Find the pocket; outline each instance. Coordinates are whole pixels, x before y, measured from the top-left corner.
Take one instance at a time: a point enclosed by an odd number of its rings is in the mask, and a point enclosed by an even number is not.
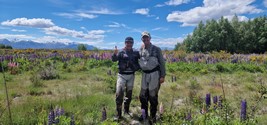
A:
[[[159,65],[158,60],[156,57],[149,57],[147,60],[143,58],[139,59],[139,64],[141,69],[144,70],[151,70],[155,68]]]

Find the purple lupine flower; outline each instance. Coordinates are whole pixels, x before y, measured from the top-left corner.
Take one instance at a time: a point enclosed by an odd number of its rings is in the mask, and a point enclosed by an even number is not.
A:
[[[186,116],[186,120],[189,121],[193,120],[192,119],[191,111],[189,111]]]
[[[218,97],[217,96],[213,96],[214,109],[215,110],[217,108],[218,104]]]
[[[143,119],[144,121],[146,118],[146,113],[145,109],[141,109],[141,111]]]
[[[218,97],[217,96],[213,96],[213,102],[216,106],[218,102]]]
[[[241,110],[240,117],[241,121],[247,120],[246,119],[246,112],[247,104],[246,100],[242,100],[241,103]]]
[[[105,121],[107,119],[107,115],[105,107],[103,107],[102,112],[102,121]]]
[[[56,107],[55,112],[55,119],[54,123],[57,124],[59,123],[60,112],[60,108]]]
[[[62,108],[60,108],[60,115],[64,115],[64,109]]]
[[[50,111],[48,117],[48,125],[52,125],[54,123],[55,117],[54,111],[52,106],[51,104]]]
[[[206,95],[206,100],[205,98],[207,108],[209,108],[211,104],[211,100],[210,93],[209,93],[207,94]]]
[[[74,115],[72,115],[71,118],[70,125],[75,125]]]

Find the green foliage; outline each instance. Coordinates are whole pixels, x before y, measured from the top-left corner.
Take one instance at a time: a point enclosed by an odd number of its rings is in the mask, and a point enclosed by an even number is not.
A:
[[[102,60],[90,59],[92,60],[88,60],[87,63],[88,66],[91,70],[91,68],[106,67],[110,67],[115,63],[110,60]]]
[[[46,94],[45,93],[45,92],[38,88],[34,87],[30,87],[29,90],[28,94],[32,96],[38,96]]]
[[[231,73],[240,71],[244,71],[254,73],[259,72],[261,73],[266,72],[265,67],[264,65],[260,65],[249,63],[251,64],[245,63],[238,64],[228,63],[221,63],[211,64],[195,63],[191,63],[180,62],[176,63],[169,63],[166,65],[166,69],[170,72],[188,72],[193,73],[206,74],[212,72]]]
[[[69,124],[70,119],[70,115],[74,114],[75,118],[75,123],[83,125],[92,124],[101,124],[105,125],[116,124],[120,124],[112,120],[115,113],[115,99],[114,95],[116,88],[116,77],[113,73],[117,72],[117,64],[109,60],[103,60],[79,58],[74,57],[69,60],[62,62],[56,58],[52,59],[38,59],[32,61],[21,58],[17,58],[14,62],[19,62],[22,73],[18,75],[13,75],[7,74],[6,79],[8,83],[9,92],[12,98],[12,118],[14,124],[31,125],[29,124],[40,125],[47,124],[50,102],[54,105],[61,105],[66,110],[66,115],[58,117],[62,121],[58,124]],[[254,63],[234,63],[224,62],[212,64],[178,62],[180,63],[166,63],[167,73],[165,80],[166,84],[163,84],[160,91],[159,100],[164,100],[165,111],[157,124],[202,124],[219,125],[232,124],[236,125],[255,124],[265,124],[266,122],[263,106],[267,103],[263,101],[252,102],[250,94],[253,94],[253,100],[256,95],[261,95],[262,99],[267,96],[266,82],[266,65]],[[215,105],[213,103],[206,113],[200,113],[205,102],[202,95],[208,91],[212,94],[220,94],[220,85],[217,79],[213,81],[209,79],[213,76],[218,78],[221,74],[226,82],[226,95],[229,99],[223,103],[223,108],[212,109]],[[140,81],[141,73],[137,71],[131,109],[135,115],[140,115],[139,108],[140,103],[138,97],[140,86]],[[239,118],[239,98],[247,98],[248,102],[248,107],[253,107],[255,103],[259,104],[254,112],[251,108],[248,109],[248,119],[241,122]],[[8,114],[6,109],[5,98],[2,93],[0,97],[0,124],[8,124]],[[42,80],[39,72],[56,72],[49,75],[58,78],[58,76],[53,74],[59,74],[65,79],[47,81]],[[101,109],[105,106],[107,110],[107,120],[101,123]],[[177,81],[170,83],[170,74],[178,77]],[[260,85],[254,77],[257,73],[262,80]],[[187,119],[188,113],[191,113],[192,119]],[[107,75],[108,70],[112,70],[112,75]],[[177,104],[177,99],[183,100]],[[245,76],[250,76],[250,78],[244,78]],[[50,79],[50,76],[43,79]],[[0,85],[0,90],[4,87]],[[173,97],[173,101],[169,100]],[[219,52],[217,57],[220,57]],[[170,106],[172,109],[168,110]],[[30,73],[28,70],[32,70]]]
[[[8,62],[6,60],[2,62],[0,62],[0,72],[2,72],[4,71],[2,70],[7,71],[8,67],[7,64],[8,66]]]
[[[32,71],[30,74],[30,81],[32,82],[32,86],[35,87],[43,87],[44,86],[39,74],[35,71]]]
[[[267,46],[267,24],[266,26],[267,17],[265,16],[256,18],[247,22],[239,21],[238,20],[237,16],[236,16],[229,22],[227,18],[221,17],[221,19],[217,21],[213,20],[208,20],[205,25],[201,20],[198,25],[194,30],[192,35],[188,35],[182,44],[178,42],[174,49],[177,50],[185,45],[187,52],[206,52],[219,51],[223,50],[232,53],[265,53]]]
[[[108,85],[108,87],[111,91],[113,93],[117,92],[116,91],[116,81],[117,81],[116,77],[112,76],[107,78],[106,77],[105,81]]]
[[[49,66],[43,67],[42,67],[38,70],[38,74],[40,77],[40,79],[45,80],[47,80],[59,78],[59,75],[56,70],[55,67],[51,66],[47,65]]]
[[[87,49],[87,48],[85,44],[79,44],[78,46],[78,50],[82,51],[86,51]]]
[[[0,44],[0,49],[12,49],[12,46],[8,45]]]

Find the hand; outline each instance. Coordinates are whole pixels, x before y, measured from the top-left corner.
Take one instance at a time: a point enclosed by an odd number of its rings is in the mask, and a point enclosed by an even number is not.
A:
[[[160,81],[159,79],[160,84],[163,84],[164,82],[165,77],[164,79],[164,77],[160,77]]]
[[[143,44],[142,43],[141,48],[145,48],[145,44]]]
[[[118,51],[117,46],[115,46],[114,54],[117,55]]]

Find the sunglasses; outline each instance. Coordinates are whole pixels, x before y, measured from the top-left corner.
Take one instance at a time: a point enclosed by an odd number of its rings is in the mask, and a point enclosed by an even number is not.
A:
[[[145,38],[141,38],[141,39],[143,42],[150,41],[150,38],[148,37],[143,37]]]

